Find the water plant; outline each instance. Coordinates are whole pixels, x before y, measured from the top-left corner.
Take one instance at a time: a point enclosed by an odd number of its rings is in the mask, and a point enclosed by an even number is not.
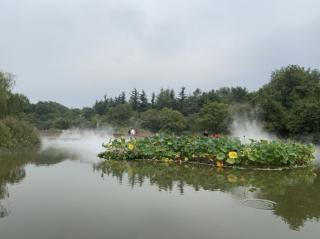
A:
[[[219,167],[235,165],[256,166],[285,166],[306,165],[311,163],[314,158],[314,147],[310,144],[302,144],[294,142],[277,140],[269,141],[264,140],[256,141],[252,140],[250,144],[242,144],[239,139],[230,137],[214,137],[192,136],[157,135],[150,137],[125,139],[125,138],[114,139],[104,145],[105,151],[99,154],[99,157],[109,160],[159,160],[170,163],[173,162],[197,162],[213,164]]]

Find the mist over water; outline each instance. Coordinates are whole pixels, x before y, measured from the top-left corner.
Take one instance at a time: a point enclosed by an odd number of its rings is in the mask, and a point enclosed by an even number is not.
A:
[[[234,119],[230,127],[230,131],[232,136],[240,139],[242,143],[250,143],[250,139],[259,140],[275,140],[278,138],[274,135],[269,133],[264,130],[262,124],[260,123],[256,120],[251,120],[247,118],[241,117]],[[316,145],[315,150],[314,157],[315,155],[315,161],[316,165],[320,166],[320,145]]]
[[[237,137],[242,141],[240,142],[246,143],[250,142],[250,139],[259,140],[263,139],[267,140],[271,140],[278,139],[273,135],[265,131],[260,123],[256,120],[250,120],[246,118],[241,117],[243,118],[238,118],[233,121],[230,128],[231,133],[233,137]]]
[[[103,150],[102,144],[109,141],[112,136],[111,129],[90,130],[70,129],[72,130],[67,130],[58,135],[42,136],[41,150],[45,150],[53,148],[54,149],[58,149],[66,151],[76,155],[79,159],[87,161],[97,160],[97,154]]]
[[[41,147],[41,152],[50,149],[56,149],[70,153],[83,162],[96,162],[98,159],[96,155],[104,150],[101,144],[109,142],[113,138],[112,134],[113,130],[109,127],[104,129],[98,129],[94,130],[88,129],[72,129],[63,131],[61,134],[44,135],[40,138],[42,142]],[[258,121],[244,118],[239,118],[234,120],[230,128],[231,135],[240,139],[242,143],[250,143],[250,139],[259,140],[263,139],[270,140],[275,140],[277,137],[265,131],[262,126]],[[315,163],[320,166],[320,146],[317,144],[315,154]]]

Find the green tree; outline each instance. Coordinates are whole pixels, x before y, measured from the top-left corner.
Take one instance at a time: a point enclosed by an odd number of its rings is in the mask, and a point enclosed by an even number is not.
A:
[[[88,107],[84,107],[81,111],[81,116],[87,119],[90,119],[94,114],[94,110],[92,108]]]
[[[271,81],[260,89],[254,98],[254,102],[259,108],[260,116],[267,129],[275,132],[283,136],[305,134],[304,130],[310,133],[316,133],[316,128],[310,131],[308,125],[317,125],[317,117],[314,117],[313,113],[318,111],[313,107],[317,104],[320,104],[320,72],[317,70],[306,69],[303,67],[296,65],[290,65],[273,72],[271,76]],[[303,117],[309,117],[306,121]]]
[[[200,111],[195,121],[196,125],[196,127],[200,130],[206,130],[210,131],[214,133],[224,133],[228,132],[228,128],[231,120],[231,109],[229,105],[222,103],[216,102],[212,102],[203,106]]]
[[[121,104],[125,104],[126,102],[126,95],[124,91],[123,91],[120,96],[120,102]]]
[[[242,87],[232,87],[231,90],[231,100],[229,100],[233,103],[248,103],[249,99],[250,99],[250,95],[247,89]]]
[[[155,107],[155,103],[156,97],[155,93],[153,91],[151,98],[151,107],[154,108]]]
[[[4,149],[9,150],[16,150],[24,148],[30,148],[30,146],[34,147],[35,146],[39,146],[40,142],[40,139],[37,131],[25,121],[17,119],[16,117],[6,117],[0,121],[0,150]]]
[[[141,114],[141,126],[146,129],[150,130],[152,132],[158,132],[161,128],[160,114],[159,110],[153,109],[149,109]]]
[[[259,107],[257,111],[258,115],[258,119],[259,118],[261,122],[264,122],[264,126],[267,131],[274,133],[280,136],[287,136],[288,134],[288,129],[287,125],[288,121],[288,113],[287,109],[283,107],[280,103],[274,100],[273,100],[266,96],[265,98],[260,100]]]
[[[94,110],[96,114],[103,115],[107,112],[108,108],[108,104],[107,102],[109,101],[104,100],[102,101],[96,101],[93,107]]]
[[[183,115],[178,111],[172,109],[166,108],[165,108],[161,110],[159,114],[160,124],[161,128],[160,129],[161,131],[170,132],[174,132],[178,133],[186,129],[187,126],[186,121]]]
[[[126,104],[121,104],[117,106],[110,108],[109,112],[108,110],[107,118],[109,122],[109,123],[122,126],[127,126],[129,123],[131,117],[133,117],[134,113],[133,109],[132,108],[129,104],[125,103]]]
[[[156,102],[155,104],[157,109],[170,108],[172,109],[175,108],[176,105],[175,94],[173,90],[167,89],[165,90],[162,88],[156,98]]]
[[[205,101],[205,98],[203,93],[200,89],[196,89],[191,96],[189,96],[186,100],[184,110],[185,115],[191,115],[199,112],[201,108]]]
[[[141,94],[139,96],[139,105],[138,110],[141,112],[145,111],[145,109],[146,111],[149,105],[148,101],[147,96],[144,90],[142,90]]]
[[[66,118],[58,117],[54,119],[53,123],[52,123],[54,128],[57,129],[66,129],[70,128],[71,124],[69,120]]]
[[[11,93],[9,96],[7,103],[8,109],[8,113],[12,115],[13,114],[18,114],[22,112],[26,112],[30,106],[30,104],[29,99],[25,96],[21,94],[16,93],[14,94]]]
[[[13,84],[14,84],[13,77],[11,74],[0,71],[0,118],[3,117],[8,114],[8,102]]]
[[[186,88],[185,87],[181,87],[181,89],[178,95],[178,110],[183,113],[185,113],[185,104],[187,96],[185,92]]]
[[[274,99],[279,102],[283,106],[288,109],[292,107],[297,100],[302,99],[308,97],[314,93],[314,87],[319,86],[320,80],[320,72],[317,70],[306,69],[303,67],[296,65],[292,65],[282,68],[273,72],[271,78],[271,82],[261,90],[271,94]]]
[[[126,97],[125,92],[122,92],[117,98],[116,96],[114,100],[115,104],[115,105],[122,104],[124,104],[126,101]]]
[[[130,98],[129,103],[131,106],[133,110],[137,111],[139,106],[139,94],[136,88],[134,88],[134,89],[131,93],[131,94]]]
[[[307,99],[296,102],[289,116],[288,126],[289,132],[293,135],[298,135],[302,136],[311,137],[311,140],[319,143],[320,139],[320,106],[319,101],[312,99]]]

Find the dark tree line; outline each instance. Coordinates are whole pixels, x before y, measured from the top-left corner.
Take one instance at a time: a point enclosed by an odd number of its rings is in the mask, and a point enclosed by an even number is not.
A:
[[[104,97],[104,99],[96,102],[93,107],[92,116],[96,114],[106,122],[116,125],[126,126],[127,125],[136,125],[154,132],[161,131],[179,132],[186,131],[197,131],[208,130],[214,132],[227,133],[228,129],[228,124],[230,123],[234,106],[249,103],[253,93],[249,93],[247,89],[240,87],[222,88],[218,90],[212,90],[208,92],[203,92],[197,88],[193,93],[188,94],[185,87],[183,87],[177,92],[173,89],[161,89],[158,94],[154,93],[151,94],[150,100],[144,90],[139,91],[135,89],[132,90],[127,98],[124,92],[117,97],[111,98]]]
[[[296,65],[292,65],[273,71],[270,82],[254,92],[250,92],[244,87],[224,87],[216,90],[204,91],[197,89],[190,94],[184,86],[178,91],[171,89],[162,89],[157,93],[148,94],[143,90],[134,89],[128,94],[121,92],[117,97],[109,97],[105,95],[102,100],[97,100],[92,107],[85,107],[81,109],[71,109],[55,102],[39,102],[35,104],[31,104],[26,97],[20,94],[6,93],[0,89],[0,116],[4,114],[16,114],[30,122],[40,129],[48,129],[52,128],[65,129],[72,127],[87,127],[92,128],[107,125],[123,128],[128,127],[139,127],[155,132],[160,131],[170,131],[179,133],[185,131],[197,132],[207,130],[213,133],[227,133],[232,118],[245,115],[253,119],[259,119],[264,125],[267,130],[283,137],[302,138],[316,142],[320,142],[320,74],[318,70],[307,69]],[[2,82],[2,88],[12,87]]]

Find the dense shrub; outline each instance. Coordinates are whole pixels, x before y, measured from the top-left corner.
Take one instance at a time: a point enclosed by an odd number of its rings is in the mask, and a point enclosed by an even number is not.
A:
[[[11,117],[7,117],[0,121],[0,150],[14,150],[22,148],[32,147],[40,145],[40,140],[39,136],[37,132],[34,128],[24,121]]]

